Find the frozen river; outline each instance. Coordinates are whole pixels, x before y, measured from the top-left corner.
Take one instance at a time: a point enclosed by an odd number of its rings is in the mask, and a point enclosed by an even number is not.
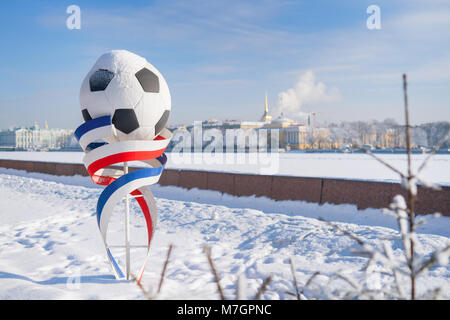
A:
[[[207,170],[212,171],[245,173],[313,177],[320,177],[385,181],[399,181],[398,176],[369,156],[364,154],[322,153],[307,153],[247,154],[219,154],[215,156],[210,154],[190,153],[181,154],[168,153],[168,162],[166,168],[177,169]],[[0,152],[0,159],[8,159],[76,163],[82,163],[83,152]],[[422,172],[422,177],[433,182],[445,185],[450,185],[450,155],[444,154],[438,154],[433,157],[426,169]],[[400,154],[376,154],[381,158],[393,166],[406,172],[406,155]],[[413,154],[412,159],[413,168],[418,168],[427,155]]]

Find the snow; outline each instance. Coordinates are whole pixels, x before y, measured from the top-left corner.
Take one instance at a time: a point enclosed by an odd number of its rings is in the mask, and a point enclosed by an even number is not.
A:
[[[126,50],[112,50],[100,56],[92,68],[90,72],[101,69],[105,69],[110,71],[114,73],[127,72],[133,73],[140,69],[147,63],[146,59]]]
[[[236,154],[227,154],[220,154],[216,157],[208,154],[185,154],[181,157],[175,153],[169,153],[166,168],[175,169],[185,169],[258,174],[270,174],[291,176],[314,177],[400,182],[399,176],[385,167],[369,156],[364,154],[324,153],[294,153],[289,152],[269,155],[259,154],[248,155]],[[0,152],[0,159],[43,161],[70,163],[81,163],[84,153],[80,152]],[[438,154],[433,156],[429,164],[420,174],[421,180],[430,181],[442,185],[450,185],[450,154]],[[401,154],[376,154],[382,159],[402,171],[406,173],[406,156]],[[412,159],[413,170],[418,168],[427,155],[413,154]],[[133,165],[141,166],[140,162]]]
[[[236,285],[240,277],[240,294],[246,293],[249,298],[253,297],[265,278],[271,273],[272,280],[264,294],[264,299],[293,299],[285,291],[294,291],[289,259],[292,258],[300,288],[315,272],[320,271],[317,281],[324,284],[332,273],[337,271],[360,278],[367,258],[350,253],[359,247],[350,239],[317,218],[321,217],[336,222],[340,227],[358,236],[372,246],[380,245],[387,240],[394,255],[401,255],[401,241],[396,231],[396,219],[376,209],[358,210],[352,205],[320,205],[296,201],[275,201],[267,198],[235,197],[211,191],[187,190],[175,187],[163,187],[155,185],[151,187],[157,199],[159,219],[152,245],[150,257],[143,279],[143,286],[153,293],[157,287],[169,245],[174,246],[159,299],[218,299],[218,294],[203,248],[209,245],[226,297],[235,298]],[[62,177],[0,168],[0,268],[0,299],[143,299],[144,295],[133,282],[114,280],[108,264],[94,214],[97,199],[102,189],[92,184],[88,177]],[[441,217],[419,227],[420,253],[429,254],[436,247],[443,247],[449,243],[450,231],[450,217]],[[450,285],[450,267],[448,263],[440,267],[435,267],[425,276],[418,278],[417,289],[420,293],[440,285]],[[113,216],[108,241],[117,244],[123,243],[124,235],[122,225],[124,205],[120,204]],[[131,215],[132,231],[132,243],[139,244],[145,242],[145,229],[141,215],[134,204],[135,213]],[[133,272],[137,273],[144,251],[136,248],[132,253]],[[373,286],[382,286],[386,276],[374,274]],[[124,252],[117,248],[113,253],[123,266]]]
[[[26,161],[56,162],[61,163],[81,163],[85,152],[38,152],[12,151],[14,152],[6,151],[2,151],[0,154],[0,159],[6,159]]]

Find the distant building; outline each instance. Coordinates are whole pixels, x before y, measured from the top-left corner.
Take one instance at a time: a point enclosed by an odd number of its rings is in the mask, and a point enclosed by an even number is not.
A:
[[[16,147],[16,135],[15,131],[9,130],[3,130],[5,131],[0,131],[0,150],[14,150]]]
[[[283,116],[283,113],[281,113],[281,115],[275,119],[270,122],[271,123],[266,123],[264,127],[267,128],[284,128],[289,127],[294,125],[298,125],[298,123],[293,120]]]
[[[287,127],[280,129],[280,147],[284,147],[284,148],[288,147],[290,149],[306,149],[308,144],[307,141],[307,129],[305,125],[295,125]]]
[[[48,129],[47,123],[45,124],[44,129],[40,129],[38,125],[35,122],[34,126],[26,128],[17,128],[0,131],[0,150],[46,150],[73,149],[77,149],[78,146],[74,144],[73,134],[73,130],[61,129]]]
[[[265,110],[261,120],[265,124],[260,128],[264,129],[271,130],[275,129],[279,131],[279,147],[286,149],[304,149],[308,146],[307,141],[307,136],[308,132],[306,126],[286,117],[281,113],[277,118],[273,119],[269,112],[268,104],[267,99],[267,92],[265,98]]]
[[[278,130],[278,148],[285,149],[300,149],[339,148],[341,144],[331,141],[330,130],[326,128],[316,128],[315,121],[313,126],[309,123],[308,125],[302,124],[292,119],[287,118],[281,113],[277,118],[273,119],[269,112],[267,92],[265,98],[264,112],[259,121],[229,120],[217,120],[213,118],[201,122],[195,122],[191,125],[173,128],[173,130],[177,129],[179,134],[185,135],[189,132],[193,133],[194,127],[201,128],[203,137],[208,130],[218,130],[222,133],[223,140],[222,144],[225,148],[226,142],[226,131],[230,129],[243,129],[244,134],[247,134],[249,138],[252,135],[251,130],[267,130],[267,146],[270,147],[273,130]],[[207,139],[202,140],[202,149],[207,146],[213,141],[209,138],[215,134],[210,131]],[[191,143],[192,149],[194,144],[194,135],[191,133]],[[171,142],[169,149],[177,142]],[[258,138],[261,135],[257,134]]]

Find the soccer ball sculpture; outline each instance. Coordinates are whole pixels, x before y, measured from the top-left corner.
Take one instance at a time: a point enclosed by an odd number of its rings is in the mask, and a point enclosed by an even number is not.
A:
[[[80,92],[80,103],[84,120],[87,121],[101,116],[110,115],[115,129],[114,136],[118,141],[152,139],[159,134],[166,124],[171,110],[171,98],[168,86],[164,78],[159,71],[144,58],[125,50],[114,50],[102,55],[96,62],[83,81]]]
[[[85,154],[83,162],[93,182],[100,185],[106,186],[98,199],[96,211],[98,225],[105,247],[107,256],[116,278],[124,278],[125,276],[113,255],[107,240],[108,225],[115,206],[124,199],[126,200],[125,221],[126,239],[124,247],[126,251],[126,278],[130,278],[129,203],[130,196],[136,200],[144,216],[147,227],[147,256],[140,270],[138,280],[141,281],[149,254],[150,244],[157,221],[157,211],[156,202],[148,186],[158,182],[167,160],[164,152],[172,136],[171,132],[165,128],[171,109],[171,98],[167,84],[160,72],[143,58],[126,50],[115,50],[102,55],[96,62],[83,81],[80,92],[80,103],[84,122],[75,131],[75,135]],[[141,161],[150,166],[128,173],[129,161]],[[116,168],[123,163],[123,169]]]

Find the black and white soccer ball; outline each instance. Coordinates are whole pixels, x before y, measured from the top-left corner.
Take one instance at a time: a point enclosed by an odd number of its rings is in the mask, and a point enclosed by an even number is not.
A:
[[[144,58],[125,50],[114,50],[102,55],[96,62],[83,81],[80,91],[80,103],[83,117],[85,121],[110,114],[115,129],[113,133],[116,140],[120,141],[131,140],[149,140],[154,138],[162,131],[166,124],[171,110],[171,98],[168,86],[164,78],[159,71]]]

